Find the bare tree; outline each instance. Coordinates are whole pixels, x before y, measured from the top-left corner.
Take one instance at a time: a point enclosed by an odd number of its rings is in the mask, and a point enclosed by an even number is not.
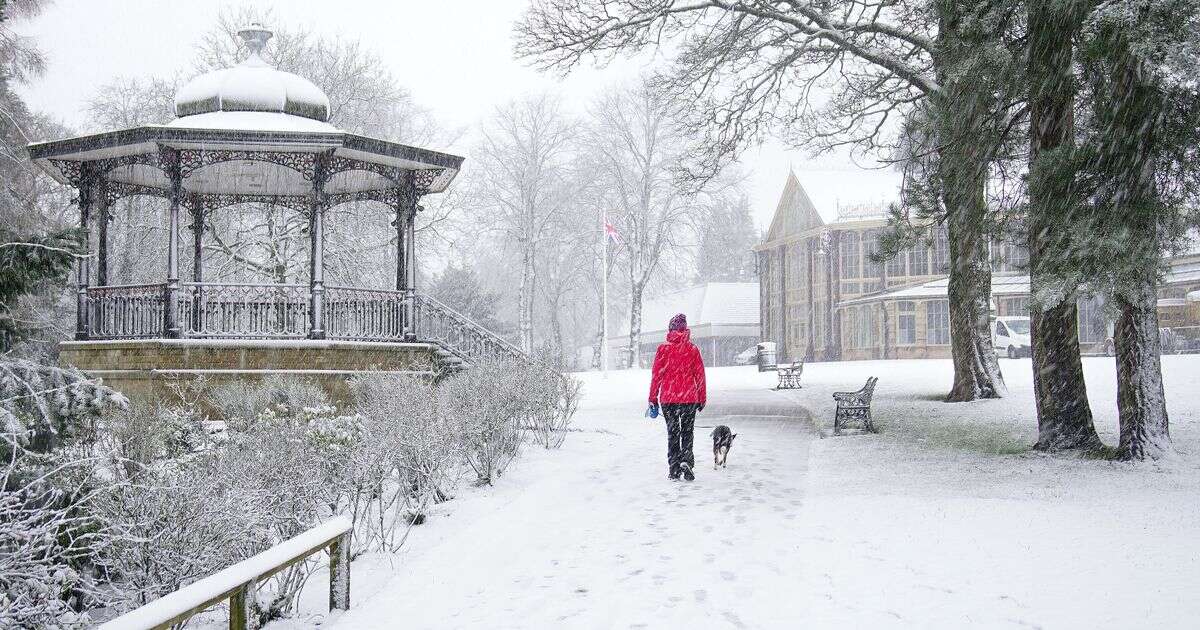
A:
[[[559,103],[554,97],[543,94],[522,99],[497,108],[491,119],[492,128],[485,130],[478,150],[481,166],[476,183],[480,190],[480,200],[490,214],[492,226],[517,244],[521,272],[518,290],[518,329],[520,345],[527,353],[534,348],[533,311],[537,267],[536,262],[537,253],[551,225],[563,211],[568,201],[573,126],[561,112]]]
[[[944,0],[744,1],[539,0],[517,25],[517,53],[545,69],[567,71],[589,58],[605,62],[620,54],[634,54],[672,44],[674,64],[658,78],[657,87],[701,105],[690,107],[696,129],[704,132],[695,148],[694,174],[704,177],[716,172],[736,153],[771,130],[798,148],[829,148],[848,144],[863,150],[892,149],[896,122],[923,104],[935,123],[932,149],[941,155],[937,189],[942,213],[950,233],[950,303],[955,379],[946,400],[958,401],[1000,396],[1005,389],[988,332],[989,281],[986,188],[989,161],[993,160],[997,137],[1009,127],[1010,87],[1002,82],[1015,58],[1006,47],[1014,22],[1014,8],[1007,3]]]
[[[610,208],[609,219],[619,232],[618,264],[626,276],[630,305],[630,328],[629,349],[632,367],[640,366],[639,347],[642,324],[641,313],[644,292],[669,255],[678,251],[698,209],[693,197],[677,184],[674,174],[686,148],[684,131],[674,114],[675,103],[643,82],[632,87],[608,91],[599,97],[591,109],[591,124],[587,145],[595,161],[594,172],[602,188],[601,201]]]

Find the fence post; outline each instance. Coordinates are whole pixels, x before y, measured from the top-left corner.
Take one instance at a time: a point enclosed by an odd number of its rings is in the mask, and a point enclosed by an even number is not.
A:
[[[229,603],[229,630],[256,630],[258,625],[253,613],[253,606],[256,601],[256,581],[252,580],[245,584],[231,595]]]
[[[329,603],[329,610],[339,609],[348,610],[350,606],[350,532],[346,532],[333,541],[328,547],[329,557],[330,592]]]

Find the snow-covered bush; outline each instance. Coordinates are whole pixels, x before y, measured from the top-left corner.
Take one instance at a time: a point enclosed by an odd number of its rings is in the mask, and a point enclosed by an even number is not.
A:
[[[449,491],[459,479],[461,468],[461,430],[454,415],[446,413],[437,387],[427,380],[407,376],[385,375],[369,375],[355,380],[355,408],[364,421],[367,444],[361,455],[379,469],[379,487],[368,508],[370,544],[387,551],[398,547],[397,536],[401,523],[418,523],[423,522],[427,506],[450,499]]]
[[[17,437],[18,442],[37,452],[48,452],[68,442],[79,433],[90,434],[94,428],[91,424],[100,413],[109,407],[126,407],[129,401],[121,394],[84,375],[76,369],[66,369],[26,360],[1,360],[0,365],[0,432]],[[0,443],[0,454],[5,454],[4,446]]]
[[[236,381],[211,388],[207,400],[222,418],[234,428],[244,428],[245,423],[257,418],[267,409],[282,407],[294,410],[327,406],[331,401],[323,389],[309,381],[293,375],[268,375],[259,382]]]
[[[535,442],[545,448],[557,448],[562,445],[577,409],[579,401],[580,383],[570,377],[539,369],[527,368],[522,381],[522,390],[527,404],[525,415],[524,427]]]
[[[528,404],[521,383],[526,367],[495,358],[473,361],[469,369],[442,381],[441,388],[444,408],[461,429],[461,442],[464,459],[475,473],[479,484],[491,484],[517,455],[521,444],[520,424],[527,416]]]
[[[104,484],[95,480],[92,460],[29,452],[22,445],[23,436],[12,433],[0,433],[5,458],[0,463],[0,628],[80,628],[90,626],[88,617],[80,612],[93,605],[98,592],[87,559],[104,544],[107,534],[89,512],[88,507]]]

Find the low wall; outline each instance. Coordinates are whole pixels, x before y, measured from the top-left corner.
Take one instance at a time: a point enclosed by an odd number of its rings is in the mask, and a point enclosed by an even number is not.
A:
[[[76,367],[132,398],[147,399],[162,398],[171,393],[170,384],[200,378],[213,385],[236,381],[255,381],[272,374],[296,375],[321,386],[336,400],[344,400],[348,394],[347,381],[354,376],[369,373],[400,373],[433,376],[435,366],[434,345],[421,343],[357,342],[314,340],[277,341],[263,340],[189,340],[140,340],[72,341],[60,343],[59,361],[62,365]]]

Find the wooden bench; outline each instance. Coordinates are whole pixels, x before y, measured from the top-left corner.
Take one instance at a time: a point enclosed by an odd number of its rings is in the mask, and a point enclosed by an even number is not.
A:
[[[870,377],[859,391],[851,392],[837,392],[832,395],[837,402],[833,432],[836,436],[849,421],[861,421],[865,432],[875,433],[872,421],[870,404],[878,377]]]
[[[779,380],[776,389],[782,389],[801,388],[800,380],[803,372],[804,364],[803,360],[792,361],[791,366],[777,369]]]

